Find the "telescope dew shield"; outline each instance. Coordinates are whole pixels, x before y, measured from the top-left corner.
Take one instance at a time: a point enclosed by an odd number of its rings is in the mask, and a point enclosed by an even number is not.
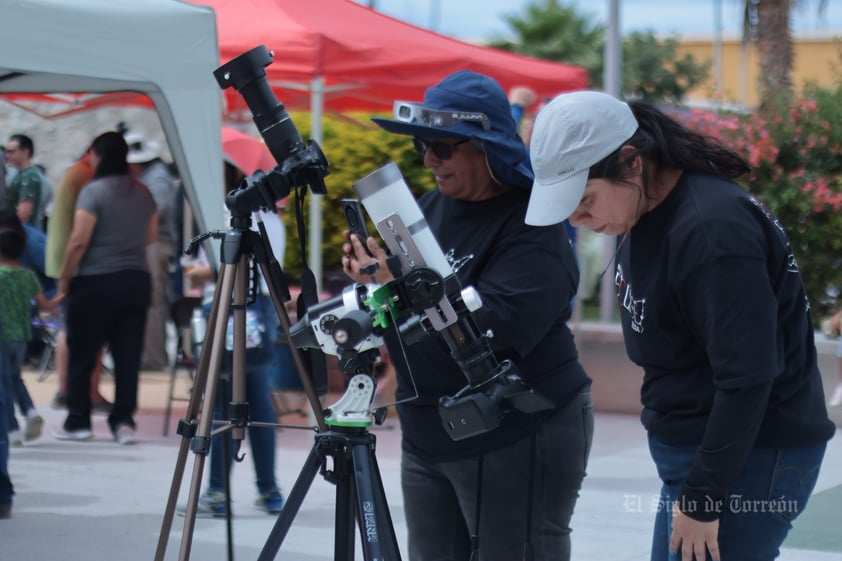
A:
[[[444,279],[456,279],[454,273],[405,181],[396,163],[391,162],[353,184],[353,188],[375,224],[378,231],[393,255],[399,260],[402,278],[415,273],[422,273],[422,268],[428,270]],[[441,331],[458,321],[458,314],[445,294],[437,304],[424,309],[432,327],[437,331]],[[407,284],[416,285],[424,293],[422,275]]]
[[[421,210],[405,182],[397,164],[391,162],[353,184],[353,188],[393,255],[398,256],[404,274],[416,267],[423,266],[433,269],[445,279],[454,273],[451,267],[433,234],[429,228]],[[401,221],[413,244],[408,243],[400,223]],[[392,220],[396,214],[400,221]]]

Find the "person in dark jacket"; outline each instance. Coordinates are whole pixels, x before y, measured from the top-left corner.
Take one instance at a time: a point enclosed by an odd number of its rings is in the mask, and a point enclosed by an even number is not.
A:
[[[744,160],[714,140],[687,129],[648,103],[625,103],[603,92],[585,91],[559,95],[537,115],[530,152],[536,177],[526,217],[527,224],[553,225],[569,217],[571,224],[619,236],[614,277],[628,357],[644,369],[641,419],[648,433],[651,454],[663,483],[655,525],[651,560],[663,561],[678,553],[686,561],[695,558],[773,560],[794,520],[802,511],[816,483],[826,444],[836,430],[826,411],[817,358],[810,308],[796,261],[782,225],[758,199],[741,188],[734,180],[751,170]]]
[[[491,346],[498,359],[510,359],[526,384],[553,404],[548,411],[528,414],[514,409],[503,417],[499,428],[461,440],[453,440],[444,428],[437,408],[441,397],[452,396],[465,386],[466,378],[442,337],[433,334],[408,347],[390,334],[385,341],[397,373],[397,405],[402,431],[402,486],[411,560],[420,561],[443,559],[468,561],[475,554],[484,561],[519,559],[528,550],[536,561],[570,559],[570,522],[585,472],[593,434],[593,415],[589,378],[581,365],[568,325],[579,276],[574,254],[563,225],[541,228],[526,226],[524,219],[533,178],[525,146],[517,132],[505,91],[493,79],[473,72],[459,71],[427,90],[422,104],[403,103],[395,110],[395,119],[374,119],[384,130],[413,137],[414,145],[435,176],[438,188],[423,195],[417,203],[462,285],[477,288],[483,304],[474,314],[481,331],[492,331]],[[385,263],[386,254],[373,237],[363,240],[349,234],[342,261],[344,271],[360,283],[371,279],[359,270],[373,261],[366,249],[380,262],[375,279],[382,284],[393,279]]]

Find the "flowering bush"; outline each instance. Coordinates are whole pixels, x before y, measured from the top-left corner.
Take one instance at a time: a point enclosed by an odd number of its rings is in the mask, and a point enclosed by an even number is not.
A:
[[[809,87],[802,97],[786,105],[781,103],[761,112],[742,114],[693,110],[681,118],[684,123],[704,134],[719,138],[724,145],[742,155],[752,167],[752,172],[742,179],[743,186],[762,200],[779,219],[788,233],[815,316],[820,317],[836,306],[836,299],[842,286],[842,155],[842,127],[832,125],[842,121],[842,85],[833,90]]]

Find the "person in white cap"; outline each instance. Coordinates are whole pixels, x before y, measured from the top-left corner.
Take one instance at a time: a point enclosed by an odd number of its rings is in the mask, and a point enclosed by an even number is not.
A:
[[[124,134],[129,148],[127,160],[131,174],[148,188],[155,200],[157,206],[159,223],[157,240],[146,248],[153,285],[153,293],[147,320],[142,359],[141,365],[144,370],[161,370],[169,364],[166,349],[166,322],[169,315],[168,309],[169,301],[167,294],[169,267],[177,253],[176,240],[175,210],[177,198],[176,180],[160,157],[160,144],[131,131]]]
[[[626,348],[629,358],[644,369],[641,420],[648,433],[650,451],[663,483],[655,525],[651,560],[663,561],[678,553],[685,560],[775,559],[795,517],[803,510],[816,482],[827,442],[835,432],[824,403],[809,306],[798,268],[783,227],[761,202],[734,181],[751,170],[745,161],[715,140],[689,130],[647,102],[625,103],[602,92],[583,91],[559,95],[537,115],[530,154],[536,179],[526,216],[527,223],[546,226],[569,218],[573,225],[621,237],[615,256],[615,281]]]

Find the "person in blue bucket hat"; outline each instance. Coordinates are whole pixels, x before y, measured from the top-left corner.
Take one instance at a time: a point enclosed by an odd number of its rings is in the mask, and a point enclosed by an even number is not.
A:
[[[537,561],[570,559],[571,518],[585,472],[593,434],[593,417],[589,378],[582,367],[567,323],[578,282],[578,269],[564,226],[534,227],[524,223],[533,177],[525,145],[518,134],[506,94],[495,80],[474,72],[460,70],[427,89],[422,103],[395,101],[393,119],[373,118],[378,125],[393,133],[411,136],[417,151],[436,178],[437,188],[421,196],[418,201],[426,220],[462,285],[477,288],[483,305],[473,314],[482,332],[492,331],[491,344],[497,360],[510,359],[525,384],[545,399],[549,407],[539,412],[507,411],[496,429],[455,441],[444,428],[437,408],[441,397],[452,396],[465,386],[465,376],[442,338],[433,333],[408,347],[390,333],[384,337],[397,374],[396,404],[402,431],[401,477],[410,560],[423,561],[444,559],[498,561],[526,558]],[[371,282],[361,269],[377,259],[376,282],[392,281],[384,251],[373,237],[363,240],[346,232],[342,263],[345,273],[358,282]]]

